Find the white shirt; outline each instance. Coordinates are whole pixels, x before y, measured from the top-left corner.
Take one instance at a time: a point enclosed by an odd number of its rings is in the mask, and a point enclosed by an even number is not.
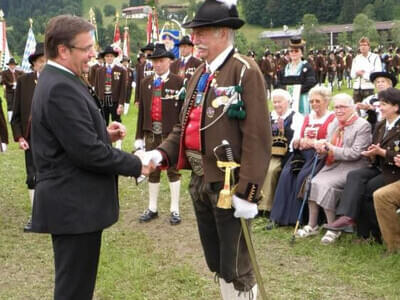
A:
[[[354,59],[352,65],[351,72],[351,76],[354,80],[353,89],[359,89],[361,83],[361,89],[374,89],[374,85],[369,80],[370,74],[374,72],[382,72],[382,64],[379,56],[373,53],[369,52],[366,58],[363,54],[358,54]],[[365,71],[362,77],[358,77],[356,74],[357,71]]]
[[[72,72],[72,71],[60,64],[59,64],[56,62],[49,59],[47,63],[48,64],[54,67],[58,68],[74,75],[75,77],[76,75],[76,74]]]
[[[230,45],[222,52],[210,63],[206,62],[206,67],[213,73],[223,64],[229,54],[233,49],[233,47],[234,46]]]
[[[168,70],[167,72],[161,75],[159,75],[155,74],[154,76],[154,80],[158,79],[156,78],[161,78],[162,81],[165,82],[169,75],[170,71]]]
[[[185,57],[181,57],[181,59],[184,63],[185,65],[191,57],[193,55],[189,55]]]
[[[399,116],[392,122],[390,124],[388,120],[386,120],[386,131],[388,131],[392,129],[395,125],[396,123],[400,118],[400,116]]]

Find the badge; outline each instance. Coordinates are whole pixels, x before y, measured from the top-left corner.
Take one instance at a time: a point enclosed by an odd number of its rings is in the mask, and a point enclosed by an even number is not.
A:
[[[211,107],[208,107],[206,111],[206,113],[209,118],[213,118],[215,113],[215,109]]]
[[[397,153],[398,152],[400,151],[399,143],[400,145],[400,140],[396,140],[398,141],[394,141],[395,145],[394,149]]]
[[[149,91],[150,90],[152,86],[151,85],[150,83],[148,86]]]
[[[217,108],[222,105],[226,105],[229,101],[229,97],[225,96],[221,96],[216,98],[212,101],[212,107],[216,109]]]

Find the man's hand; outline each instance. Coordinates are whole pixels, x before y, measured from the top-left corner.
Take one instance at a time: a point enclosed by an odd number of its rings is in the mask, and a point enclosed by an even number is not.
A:
[[[362,77],[364,75],[365,71],[363,70],[358,70],[360,71],[356,71],[355,73],[358,77]]]
[[[117,115],[121,115],[123,112],[123,107],[125,107],[121,104],[119,104],[116,111]]]
[[[234,217],[239,218],[252,219],[256,216],[258,212],[258,208],[256,203],[252,203],[240,198],[233,194],[232,199],[232,206],[235,208]]]
[[[147,165],[142,164],[142,169],[141,174],[147,177],[151,173],[155,171],[157,167],[156,166],[151,160],[150,163]]]
[[[30,147],[28,142],[22,137],[21,136],[18,140],[19,146],[19,148],[25,151],[29,149]]]
[[[108,133],[110,138],[112,142],[116,142],[118,140],[123,140],[126,135],[126,127],[122,124],[118,122],[112,122],[107,128]]]
[[[397,167],[400,167],[400,154],[397,154],[394,158],[394,162]]]
[[[148,152],[143,151],[143,153],[141,156],[142,164],[148,165],[151,161],[152,162],[157,166],[160,165],[163,159],[161,152],[157,150],[153,150],[151,151],[146,151]]]
[[[386,155],[386,150],[380,147],[380,146],[379,142],[376,146],[375,144],[370,145],[366,151],[361,152],[361,155],[371,158],[371,159],[378,155],[378,156],[385,157]]]

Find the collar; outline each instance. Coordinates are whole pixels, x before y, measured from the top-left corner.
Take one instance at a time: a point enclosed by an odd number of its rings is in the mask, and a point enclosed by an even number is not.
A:
[[[398,116],[393,122],[389,123],[387,119],[386,122],[386,130],[388,130],[388,131],[392,129],[400,118],[400,116]]]
[[[105,64],[105,66],[106,68],[111,67],[112,70],[114,68],[114,64],[113,63],[111,64]]]
[[[70,70],[64,66],[54,61],[49,59],[47,63],[48,64],[54,67],[62,70],[72,74],[75,76],[77,75]]]
[[[169,75],[170,71],[168,70],[167,72],[160,76],[160,75],[155,74],[154,76],[154,80],[158,78],[162,78],[160,79],[165,82]]]
[[[278,120],[279,117],[283,118],[284,120],[291,114],[293,110],[289,108],[288,108],[286,112],[281,116],[278,115],[275,110],[271,112],[271,118],[274,120]]]
[[[224,62],[230,53],[233,49],[233,47],[234,46],[230,45],[213,60],[210,64],[207,61],[206,64],[206,68],[210,70],[211,73],[214,73]]]
[[[182,57],[182,61],[186,64],[191,57],[193,55],[189,54],[188,56],[184,57]]]

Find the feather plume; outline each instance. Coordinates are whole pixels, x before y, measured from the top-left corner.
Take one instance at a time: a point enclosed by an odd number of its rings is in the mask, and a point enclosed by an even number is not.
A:
[[[217,1],[224,4],[224,5],[228,7],[229,10],[232,6],[236,6],[237,4],[237,0],[215,0]]]

